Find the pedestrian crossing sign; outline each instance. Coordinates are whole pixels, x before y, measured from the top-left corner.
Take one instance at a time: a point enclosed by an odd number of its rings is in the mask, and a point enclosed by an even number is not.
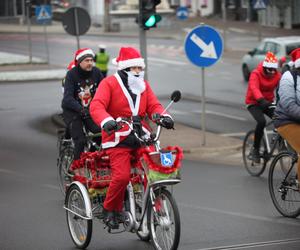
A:
[[[267,5],[267,0],[253,0],[253,7],[255,10],[266,9]]]
[[[52,17],[52,12],[51,5],[39,5],[41,6],[37,6],[35,12],[36,17],[36,21],[39,23],[47,23],[51,21]]]

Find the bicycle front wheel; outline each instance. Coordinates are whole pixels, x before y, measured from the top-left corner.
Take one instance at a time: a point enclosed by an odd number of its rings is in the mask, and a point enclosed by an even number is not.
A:
[[[58,177],[60,189],[63,195],[65,195],[67,187],[71,182],[71,177],[68,172],[69,172],[69,169],[73,160],[73,158],[74,150],[72,146],[68,146],[63,149],[59,160],[58,167]]]
[[[72,185],[67,191],[65,205],[67,209],[66,214],[69,231],[72,239],[77,248],[84,249],[89,245],[92,235],[92,219],[86,219],[86,207],[83,194],[77,185]]]
[[[270,167],[268,180],[269,184],[269,190],[273,204],[280,214],[286,217],[294,218],[300,215],[300,193],[296,185],[297,171],[296,163],[297,161],[296,156],[288,152],[282,152],[273,159]]]
[[[175,201],[173,197],[169,191],[165,189],[158,189],[154,191],[154,206],[150,206],[148,210],[148,226],[150,233],[151,239],[155,249],[166,250],[173,250],[177,249],[179,244],[180,238],[180,233],[181,229],[179,212]]]
[[[261,157],[260,159],[260,163],[256,163],[253,161],[252,154],[253,147],[254,143],[255,131],[251,129],[246,135],[243,142],[243,147],[242,151],[243,155],[243,159],[244,165],[247,171],[251,176],[255,176],[257,177],[261,175],[264,171],[265,170],[267,161],[265,160],[264,155],[267,152],[266,147],[265,141],[262,139],[259,152]]]

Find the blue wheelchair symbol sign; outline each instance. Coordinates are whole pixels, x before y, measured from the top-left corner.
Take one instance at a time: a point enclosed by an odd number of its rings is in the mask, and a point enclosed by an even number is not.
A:
[[[185,42],[185,52],[189,60],[194,64],[199,67],[207,67],[212,65],[217,62],[220,58],[223,52],[223,42],[222,38],[218,32],[210,26],[206,25],[200,25],[192,30],[187,36]]]
[[[160,154],[161,162],[162,166],[171,167],[173,164],[172,153],[170,152],[166,153],[162,153]]]
[[[37,6],[35,12],[36,17],[36,21],[39,23],[46,23],[51,21],[52,17],[52,10],[50,5],[39,5],[41,6]]]
[[[182,20],[186,20],[188,17],[188,11],[187,7],[181,6],[182,7],[178,7],[176,11],[176,15],[178,19]]]

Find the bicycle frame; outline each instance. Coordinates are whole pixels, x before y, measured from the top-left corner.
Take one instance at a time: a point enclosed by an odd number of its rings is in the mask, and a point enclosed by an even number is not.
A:
[[[159,181],[155,183],[151,184],[148,183],[144,192],[142,206],[141,218],[140,222],[138,221],[136,216],[135,197],[133,190],[133,188],[131,182],[127,185],[128,196],[130,208],[130,214],[131,215],[127,214],[129,220],[129,224],[124,228],[128,231],[136,230],[135,231],[141,230],[140,229],[142,224],[148,207],[149,201],[153,208],[155,212],[156,212],[154,200],[154,190],[158,189],[159,188],[166,188],[165,184],[166,185],[172,185],[176,184],[180,182],[180,180],[176,179],[172,179],[174,180],[167,180]]]

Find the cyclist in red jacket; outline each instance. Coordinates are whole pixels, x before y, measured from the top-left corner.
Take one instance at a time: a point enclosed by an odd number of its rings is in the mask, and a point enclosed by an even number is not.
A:
[[[259,163],[260,159],[259,150],[264,128],[266,124],[266,120],[264,114],[272,118],[274,110],[269,108],[274,100],[274,93],[279,83],[281,77],[281,73],[277,71],[278,67],[278,60],[272,52],[268,52],[265,57],[264,61],[259,64],[256,69],[252,72],[250,76],[249,81],[245,102],[248,110],[253,117],[257,123],[255,131],[254,147],[252,153],[252,158],[255,163]]]

